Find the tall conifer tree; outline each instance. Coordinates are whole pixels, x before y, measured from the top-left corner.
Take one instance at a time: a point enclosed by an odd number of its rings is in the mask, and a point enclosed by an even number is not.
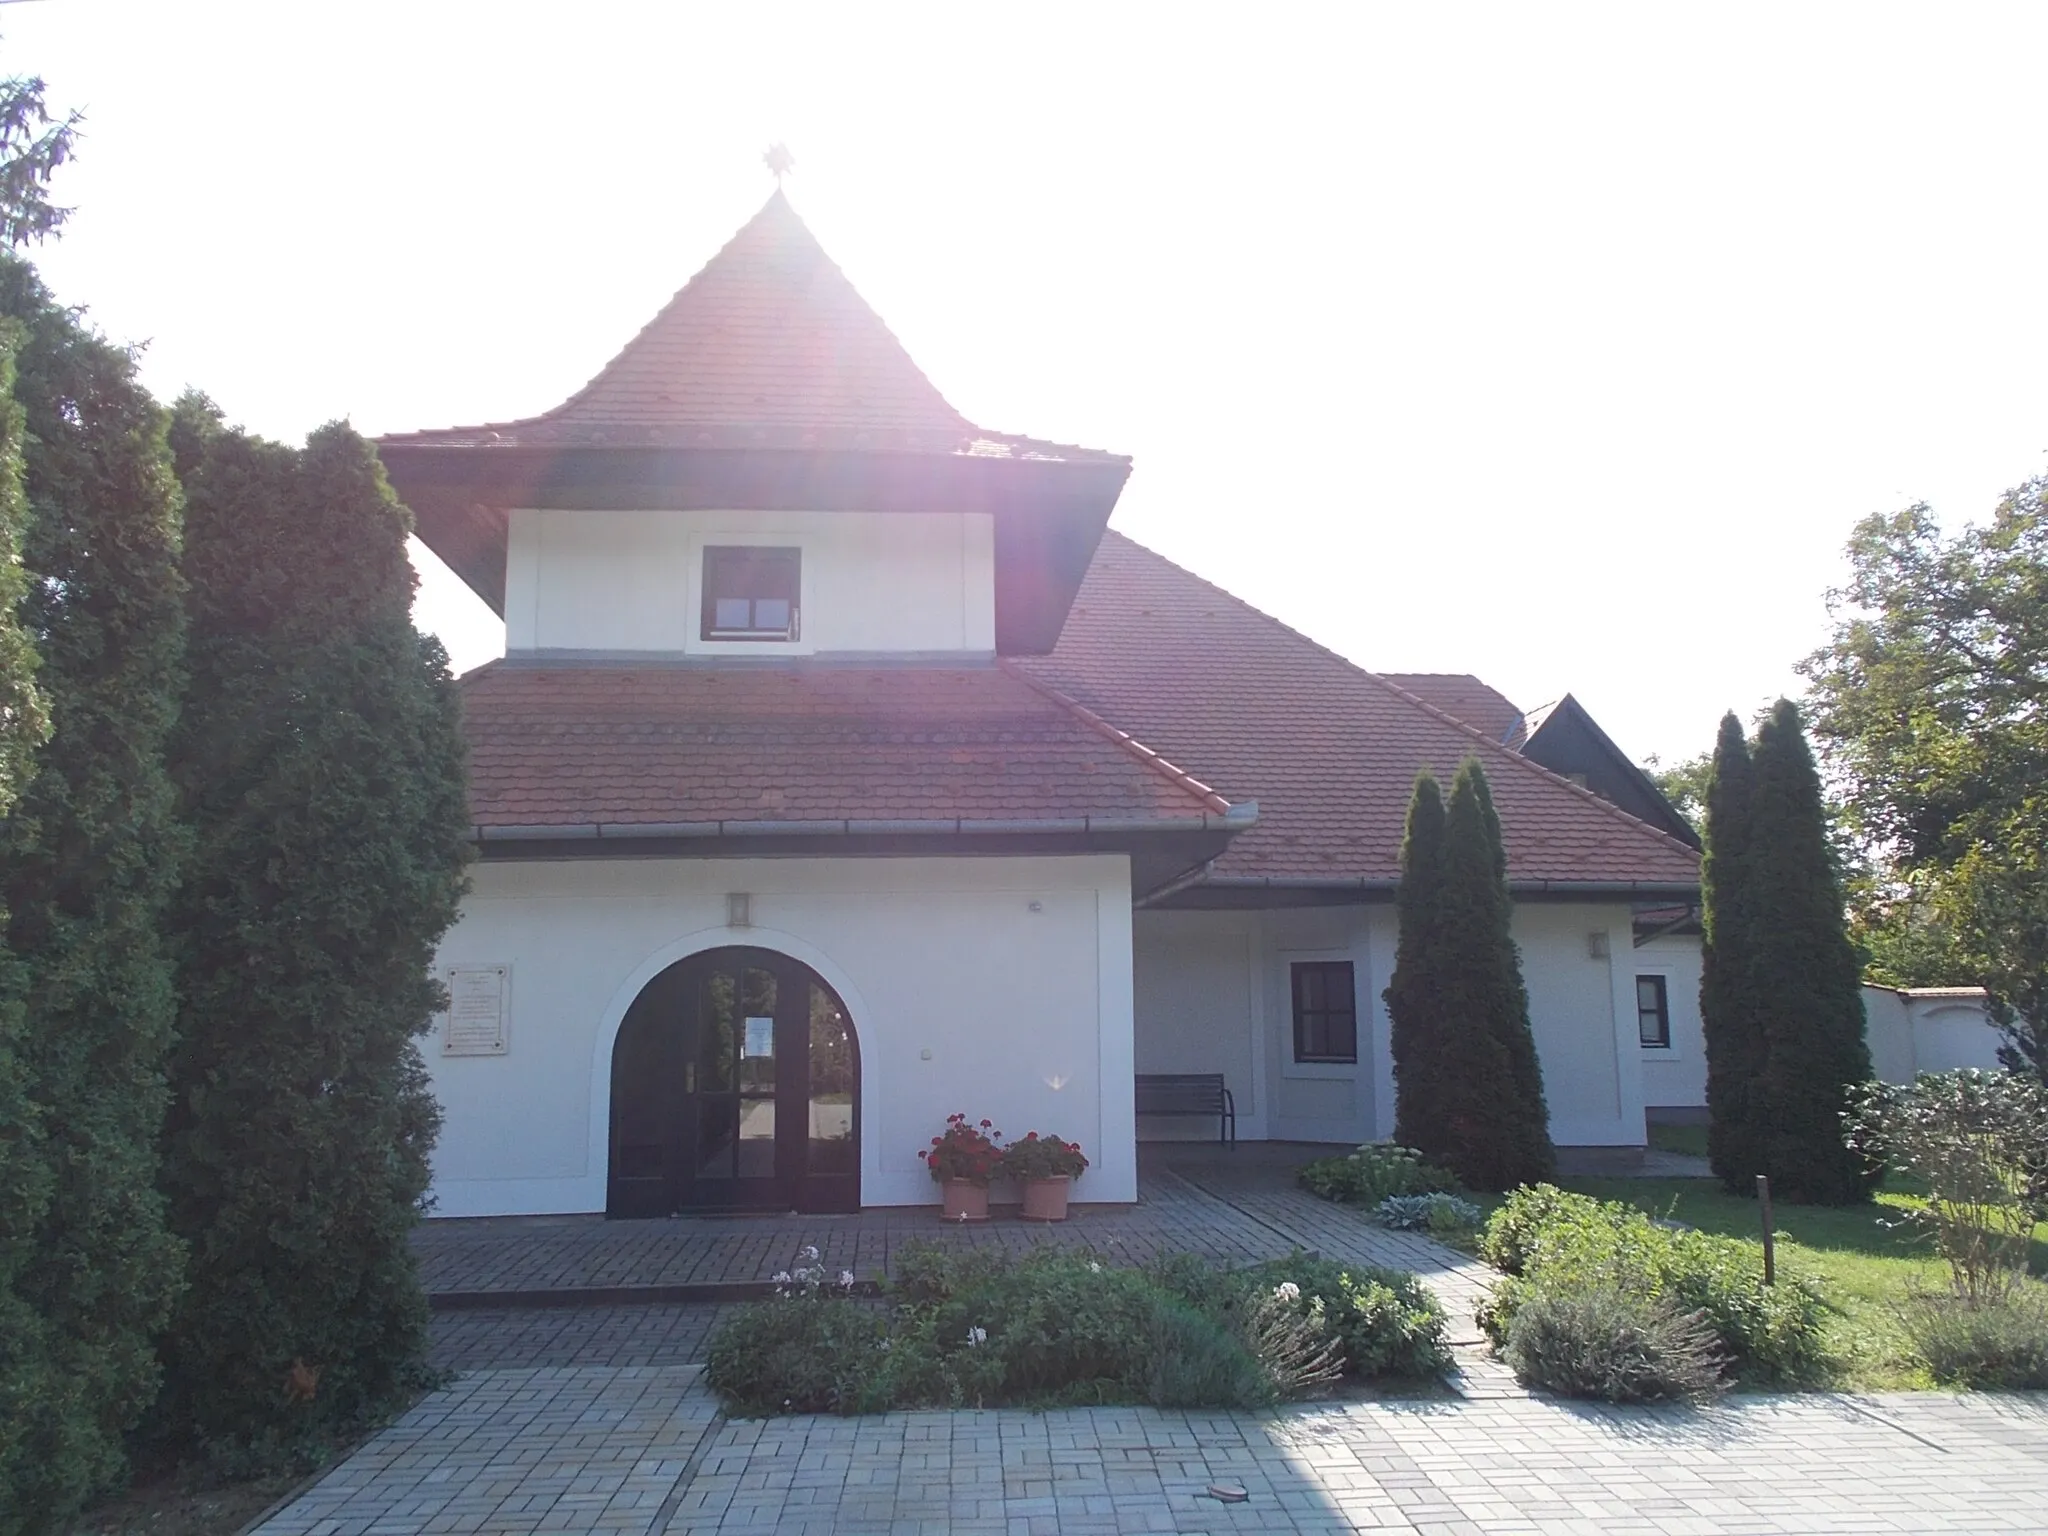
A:
[[[1451,1165],[1473,1189],[1505,1189],[1551,1176],[1555,1162],[1540,1071],[1528,1014],[1528,999],[1512,934],[1504,845],[1482,766],[1476,758],[1466,758],[1455,778],[1447,810],[1444,855],[1446,983],[1452,1010],[1471,1020],[1464,1030],[1470,1050],[1461,1079],[1464,1096],[1458,1134],[1460,1149]]]
[[[1749,864],[1754,775],[1749,746],[1738,718],[1730,711],[1720,723],[1706,798],[1702,884],[1703,953],[1700,1001],[1707,1071],[1706,1095],[1709,1114],[1709,1159],[1715,1173],[1732,1193],[1752,1193],[1754,1176],[1765,1169],[1753,1086],[1763,1073],[1766,1056],[1753,974],[1755,911]]]
[[[1781,698],[1759,729],[1753,754],[1754,780],[1748,859],[1757,912],[1752,968],[1765,1060],[1756,1109],[1764,1166],[1776,1191],[1795,1201],[1841,1205],[1867,1199],[1876,1179],[1867,1162],[1845,1145],[1842,1120],[1849,1087],[1871,1079],[1858,957],[1847,936],[1844,905],[1828,839],[1820,781],[1796,704]]]
[[[402,1398],[424,1368],[426,1305],[406,1241],[428,1182],[427,1157],[438,1123],[416,1042],[438,1002],[430,961],[464,890],[467,821],[457,699],[439,643],[413,630],[408,512],[396,501],[368,444],[342,424],[323,428],[299,451],[224,429],[208,402],[190,396],[178,406],[174,442],[187,495],[192,682],[173,762],[199,846],[175,910],[181,1003],[165,1173],[176,1229],[191,1242],[193,1289],[166,1342],[165,1424],[259,1452],[374,1415]],[[281,1385],[297,1363],[320,1373],[314,1401],[284,1409]]]
[[[15,1068],[31,1134],[10,1140],[36,1164],[23,1188],[8,1190],[5,1247],[13,1310],[34,1320],[6,1343],[0,1398],[35,1384],[28,1411],[0,1400],[0,1532],[59,1529],[82,1501],[123,1473],[122,1438],[153,1398],[159,1378],[152,1343],[179,1289],[181,1247],[168,1233],[156,1184],[157,1142],[165,1106],[164,1064],[174,1013],[171,968],[158,933],[183,850],[162,753],[181,689],[182,600],[178,573],[179,497],[165,442],[165,416],[137,382],[131,356],[89,332],[51,297],[25,262],[0,257],[0,312],[20,327],[15,397],[22,411],[25,587],[17,610],[39,656],[51,733],[0,832],[0,891],[6,906],[6,941],[24,1016]]]
[[[1433,774],[1420,774],[1411,800],[1398,905],[1400,926],[1395,970],[1387,990],[1397,1090],[1396,1138],[1452,1169],[1472,1188],[1500,1189],[1548,1176],[1555,1168],[1542,1085],[1516,947],[1511,936],[1504,846],[1481,764],[1469,758],[1460,768],[1447,810]]]
[[[1395,1141],[1437,1160],[1447,1156],[1456,1066],[1445,1038],[1452,1025],[1445,1015],[1438,958],[1442,945],[1444,807],[1438,782],[1427,767],[1417,775],[1407,814],[1397,906],[1399,924],[1395,966],[1384,994],[1390,1016],[1390,1051],[1396,1087]]]

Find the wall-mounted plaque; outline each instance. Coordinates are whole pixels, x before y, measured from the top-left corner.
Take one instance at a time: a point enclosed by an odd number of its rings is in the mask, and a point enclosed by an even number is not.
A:
[[[449,991],[449,1007],[443,1018],[443,1056],[503,1055],[509,1050],[509,965],[449,966],[442,977]]]

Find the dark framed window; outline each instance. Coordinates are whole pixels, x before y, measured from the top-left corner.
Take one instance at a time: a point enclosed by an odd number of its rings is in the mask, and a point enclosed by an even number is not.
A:
[[[1636,979],[1640,1043],[1646,1047],[1668,1048],[1671,1044],[1670,1021],[1667,978],[1660,975],[1639,975]]]
[[[1357,1062],[1357,1024],[1353,967],[1350,961],[1331,962],[1294,962],[1291,967],[1293,1003],[1294,1060],[1298,1063],[1328,1063],[1349,1064]]]
[[[700,637],[705,640],[793,641],[799,638],[800,549],[709,545],[704,551],[701,628]]]

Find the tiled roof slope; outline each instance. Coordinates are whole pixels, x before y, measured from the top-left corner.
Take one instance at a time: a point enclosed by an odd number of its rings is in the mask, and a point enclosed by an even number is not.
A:
[[[1514,883],[1689,884],[1699,877],[1694,851],[1515,754],[1392,683],[1362,670],[1232,596],[1113,531],[1105,536],[1053,654],[1018,663],[1236,799],[1257,798],[1260,821],[1234,841],[1217,865],[1217,875],[1292,881],[1391,882],[1398,878],[1403,823],[1415,773],[1427,763],[1447,782],[1467,754],[1482,758],[1500,816]]]
[[[555,667],[500,662],[467,675],[462,681],[473,823],[490,828],[727,822],[980,821],[1103,818],[1199,828],[1229,807],[1221,798],[1035,684],[998,667],[782,668],[603,665]]]
[[[1522,718],[1522,712],[1510,700],[1474,675],[1462,674],[1385,672],[1377,675],[1499,742],[1508,742]]]
[[[864,448],[1017,457],[1106,458],[1114,456],[982,431],[952,409],[778,191],[592,381],[561,406],[530,420],[387,436],[385,443],[483,447],[586,446]]]

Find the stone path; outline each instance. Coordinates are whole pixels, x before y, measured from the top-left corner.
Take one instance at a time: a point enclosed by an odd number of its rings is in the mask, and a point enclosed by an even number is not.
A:
[[[428,1533],[547,1536],[939,1536],[1126,1536],[1155,1532],[1417,1532],[1440,1536],[1563,1536],[1567,1533],[2040,1532],[2048,1522],[2048,1404],[2038,1399],[1920,1395],[1865,1399],[1831,1396],[1735,1399],[1708,1410],[1597,1408],[1522,1397],[1474,1402],[1374,1402],[1300,1407],[1263,1416],[1114,1409],[895,1414],[866,1418],[725,1422],[686,1367],[483,1370],[432,1396],[259,1530],[265,1536],[413,1536]],[[1243,1489],[1244,1503],[1219,1502],[1211,1488]]]
[[[625,1366],[679,1366],[703,1362],[705,1343],[732,1302],[529,1308],[478,1308],[436,1313],[432,1321],[432,1364],[442,1369],[464,1371],[518,1367]]]
[[[907,1243],[1026,1249],[1046,1242],[1087,1248],[1123,1263],[1141,1263],[1170,1252],[1191,1252],[1231,1266],[1253,1263],[1301,1248],[1353,1262],[1412,1270],[1435,1288],[1456,1321],[1465,1324],[1490,1275],[1483,1266],[1424,1237],[1373,1228],[1360,1213],[1316,1199],[1292,1185],[1291,1168],[1311,1155],[1310,1149],[1248,1143],[1233,1154],[1200,1147],[1160,1152],[1148,1147],[1141,1168],[1141,1202],[1129,1207],[1083,1207],[1066,1223],[1048,1227],[1010,1219],[969,1226],[942,1224],[930,1208],[882,1208],[841,1216],[753,1216],[610,1222],[598,1217],[501,1218],[427,1223],[414,1237],[425,1283],[441,1306],[602,1294],[616,1300],[651,1294],[674,1300],[707,1299],[734,1285],[758,1285],[792,1264],[799,1247],[816,1245],[827,1268],[874,1280],[888,1273],[892,1255]]]

